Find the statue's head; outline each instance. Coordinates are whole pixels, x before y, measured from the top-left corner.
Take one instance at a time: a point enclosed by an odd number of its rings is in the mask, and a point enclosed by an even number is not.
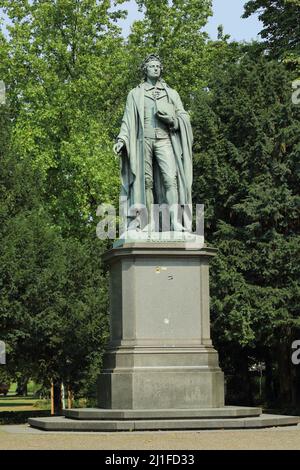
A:
[[[141,65],[141,69],[143,73],[145,81],[147,77],[152,78],[160,78],[162,74],[163,68],[162,62],[157,54],[151,54],[146,57],[146,58]]]

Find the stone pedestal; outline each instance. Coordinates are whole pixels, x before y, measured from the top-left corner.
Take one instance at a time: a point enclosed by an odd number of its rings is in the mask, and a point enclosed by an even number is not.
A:
[[[277,426],[298,425],[299,417],[268,415],[263,415],[261,408],[235,407],[224,406],[224,387],[223,374],[218,365],[218,355],[211,343],[209,321],[209,261],[216,251],[182,242],[144,242],[122,243],[104,256],[110,268],[111,337],[104,359],[104,368],[99,378],[99,408],[64,410],[64,417],[32,418],[28,420],[30,426],[46,431],[75,431],[84,432],[177,430],[224,429],[247,429]]]
[[[192,247],[182,242],[156,243],[136,243],[125,244],[106,253],[104,259],[110,270],[110,298],[111,338],[104,357],[104,367],[99,379],[99,406],[104,409],[116,409],[133,410],[218,408],[224,406],[224,378],[218,363],[218,355],[212,344],[210,337],[209,293],[209,261],[215,254],[215,249]]]

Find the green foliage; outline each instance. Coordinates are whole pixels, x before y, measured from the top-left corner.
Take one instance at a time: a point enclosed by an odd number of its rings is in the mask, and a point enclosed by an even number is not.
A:
[[[206,231],[208,240],[219,248],[219,254],[212,269],[212,313],[214,336],[223,351],[229,348],[238,356],[242,347],[259,361],[263,350],[272,347],[275,352],[280,337],[290,348],[292,333],[300,326],[299,315],[299,241],[299,167],[300,117],[299,108],[293,105],[291,99],[291,74],[276,62],[270,62],[262,55],[253,59],[250,52],[245,56],[241,50],[234,62],[226,65],[226,69],[217,64],[210,83],[208,93],[200,92],[194,104],[195,156],[195,166],[194,201],[204,202],[206,207]]]
[[[40,379],[48,387],[51,379],[64,379],[76,391],[87,379],[92,380],[98,371],[104,342],[107,334],[107,299],[106,276],[101,269],[101,257],[104,247],[95,237],[95,214],[98,203],[116,201],[119,186],[117,165],[111,150],[111,137],[114,131],[115,111],[111,105],[121,99],[118,90],[122,83],[118,76],[112,83],[112,70],[118,61],[122,63],[122,41],[115,20],[125,15],[121,12],[110,12],[111,1],[100,2],[91,0],[30,2],[24,1],[0,2],[11,21],[8,40],[1,36],[2,43],[0,71],[7,88],[7,105],[0,108],[1,130],[0,205],[1,233],[0,264],[0,291],[1,338],[7,342],[8,368],[13,375],[21,370],[23,374]]]
[[[80,241],[71,238],[63,239],[57,228],[41,208],[25,213],[19,214],[12,219],[3,234],[0,253],[1,265],[0,273],[1,283],[1,302],[0,307],[1,323],[4,334],[3,339],[7,345],[8,367],[33,365],[32,376],[44,383],[57,376],[73,384],[82,380],[90,371],[90,364],[99,364],[107,329],[106,316],[107,304],[106,281],[97,265],[103,249],[93,241]]]
[[[265,40],[264,47],[268,49],[273,58],[283,58],[288,63],[296,65],[299,71],[300,63],[300,26],[299,22],[300,10],[300,4],[299,0],[251,0],[246,3],[244,17],[248,17],[254,13],[259,13],[259,18],[263,23],[264,27],[261,32],[261,37]]]
[[[2,364],[1,363],[0,370],[0,384],[5,384],[9,385],[10,384],[12,379],[10,375],[6,369],[6,367]]]
[[[111,138],[115,128],[115,107],[120,98],[118,78],[111,82],[115,63],[122,63],[122,42],[115,20],[125,15],[121,12],[110,12],[111,1],[99,2],[92,0],[77,1],[73,0],[55,2],[51,0],[45,2],[9,1],[0,3],[13,21],[13,25],[8,27],[10,35],[6,56],[1,66],[2,76],[6,83],[11,107],[15,112],[15,122],[13,130],[12,152],[34,169],[38,169],[43,183],[44,201],[64,231],[74,234],[85,229],[87,222],[92,218],[99,203],[115,201],[117,197],[118,179],[117,165],[111,150]]]
[[[0,0],[0,5],[11,20],[8,39],[0,33],[0,78],[6,83],[7,103],[0,106],[0,305],[1,339],[6,340],[9,360],[6,372],[12,377],[33,377],[46,388],[52,380],[63,380],[80,394],[93,392],[107,334],[107,278],[100,258],[106,246],[95,238],[96,208],[102,202],[117,203],[119,189],[119,168],[111,149],[114,138],[117,134],[127,93],[142,78],[138,67],[148,53],[157,52],[164,62],[164,77],[180,94],[192,117],[195,141],[194,150],[194,203],[205,203],[207,241],[220,249],[212,267],[212,316],[214,340],[219,348],[225,369],[247,386],[249,364],[259,360],[270,360],[271,347],[276,357],[271,361],[278,377],[283,377],[282,359],[299,324],[299,109],[291,100],[291,82],[294,77],[293,67],[286,69],[285,64],[297,63],[299,52],[299,0],[251,0],[246,4],[245,17],[259,10],[264,26],[263,43],[241,44],[229,41],[220,28],[217,42],[210,40],[202,30],[212,12],[212,0],[137,0],[145,18],[135,22],[126,42],[122,37],[117,22],[127,15],[121,8],[123,1],[97,0]]]
[[[155,1],[149,0],[138,0],[137,3],[141,11],[144,11],[144,19],[134,22],[128,45],[131,57],[135,59],[133,65],[135,70],[146,55],[150,53],[155,52],[159,54],[164,64],[164,79],[179,91],[184,103],[189,104],[191,93],[205,83],[205,71],[203,67],[207,34],[201,31],[206,24],[209,17],[212,13],[211,6],[211,0],[175,0],[171,2],[164,0]]]

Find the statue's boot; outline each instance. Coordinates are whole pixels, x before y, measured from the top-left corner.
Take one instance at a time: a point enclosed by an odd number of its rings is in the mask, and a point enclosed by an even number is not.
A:
[[[173,223],[172,226],[174,232],[186,232],[188,231],[181,223],[177,222],[175,223]]]

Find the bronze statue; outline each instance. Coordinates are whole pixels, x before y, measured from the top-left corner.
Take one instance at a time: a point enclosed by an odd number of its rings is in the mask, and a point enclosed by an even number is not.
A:
[[[151,211],[152,204],[166,204],[170,207],[191,204],[192,168],[192,151],[193,135],[188,113],[184,110],[181,100],[177,92],[168,86],[162,78],[163,67],[159,57],[154,54],[150,54],[141,65],[144,72],[144,81],[135,88],[129,92],[121,127],[114,149],[116,154],[121,154],[121,168],[122,190],[121,194],[126,201],[126,210],[129,215],[129,208],[138,205],[145,205],[149,215]],[[179,223],[175,208],[171,214],[171,226],[173,231],[181,231],[185,228]],[[151,219],[147,221],[151,223]]]

